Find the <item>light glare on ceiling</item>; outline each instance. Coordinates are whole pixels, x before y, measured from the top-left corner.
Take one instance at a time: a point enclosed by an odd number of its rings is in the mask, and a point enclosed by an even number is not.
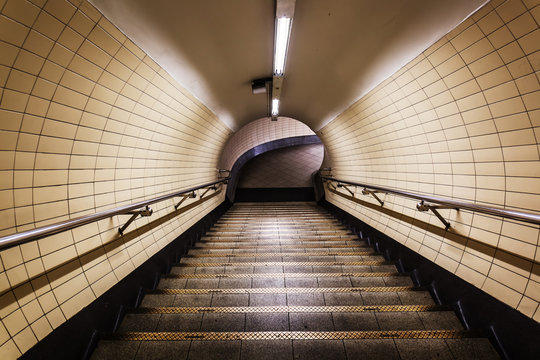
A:
[[[276,41],[274,59],[274,75],[282,75],[284,71],[284,67],[287,48],[288,42],[291,19],[287,17],[282,17],[277,19]]]

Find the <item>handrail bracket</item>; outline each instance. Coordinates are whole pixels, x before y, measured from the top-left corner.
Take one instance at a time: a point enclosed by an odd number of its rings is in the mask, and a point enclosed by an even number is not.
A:
[[[362,194],[365,195],[372,195],[380,204],[382,206],[384,205],[384,201],[383,201],[375,194],[380,193],[385,193],[382,191],[378,191],[370,190],[366,188],[365,187],[362,191]]]
[[[445,225],[445,229],[447,229],[447,231],[450,226],[450,223],[444,219],[440,213],[439,214],[438,209],[454,209],[459,211],[459,208],[457,208],[449,206],[440,205],[436,205],[425,203],[422,199],[417,205],[417,210],[425,212],[431,210],[438,219]]]
[[[353,198],[354,196],[354,192],[350,190],[347,186],[338,182],[337,187],[340,188],[342,187],[343,188],[346,190],[350,193]]]
[[[210,190],[212,190],[216,191],[217,189],[218,188],[214,185],[212,186],[211,186],[207,188],[206,189],[200,196],[201,200]]]
[[[185,195],[179,196],[182,198],[179,203],[174,206],[175,210],[177,210],[184,201],[189,198],[196,198],[196,194],[194,190],[192,193]]]
[[[153,210],[148,206],[146,206],[143,210],[135,211],[130,211],[119,215],[132,215],[130,219],[121,227],[118,230],[122,236],[124,232],[127,228],[138,216],[145,217],[151,216],[153,214]]]

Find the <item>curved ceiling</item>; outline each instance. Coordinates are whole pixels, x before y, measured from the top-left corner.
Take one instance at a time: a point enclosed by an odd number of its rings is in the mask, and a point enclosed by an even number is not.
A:
[[[486,0],[387,0],[383,1],[363,0],[296,0],[296,4],[280,106],[280,115],[295,118],[317,130],[456,26],[483,4]],[[266,96],[251,94],[251,80],[272,75],[275,0],[207,0],[203,1],[181,0],[90,0],[103,14],[165,69],[181,84],[213,111],[232,129],[236,130],[251,121],[266,116]]]

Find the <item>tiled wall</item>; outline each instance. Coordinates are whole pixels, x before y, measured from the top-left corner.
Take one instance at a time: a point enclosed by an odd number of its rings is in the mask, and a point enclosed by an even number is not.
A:
[[[463,23],[357,102],[318,132],[331,156],[334,177],[478,203],[540,213],[540,85],[540,0],[496,1],[487,4]],[[532,318],[540,322],[540,268],[539,227],[465,211],[446,210],[440,211],[453,225],[447,233],[437,218],[430,213],[421,213],[415,209],[416,201],[384,195],[386,212],[379,212],[367,203],[376,204],[373,198],[361,195],[361,189],[356,189],[357,203],[327,191],[329,201],[350,212],[369,224]]]
[[[277,121],[270,121],[269,118],[263,118],[250,122],[235,133],[229,140],[224,148],[220,163],[220,168],[230,170],[238,158],[247,151],[261,144],[280,139],[299,136],[315,135],[315,133],[305,124],[297,120],[286,117],[279,117]]]
[[[240,174],[238,188],[283,188],[306,187],[312,187],[311,174],[320,169],[324,154],[324,146],[321,144],[314,144],[289,147],[271,151],[257,156],[249,161],[244,165]]]
[[[230,130],[87,2],[79,0],[0,0],[0,236],[145,199],[216,179],[218,160]],[[0,252],[0,359],[16,358],[121,279],[220,203],[224,192],[198,207],[162,224],[152,224],[155,220],[173,212],[173,200],[155,204],[153,217],[138,220],[130,226],[125,237],[119,238],[117,227],[127,220],[127,216],[116,217]]]

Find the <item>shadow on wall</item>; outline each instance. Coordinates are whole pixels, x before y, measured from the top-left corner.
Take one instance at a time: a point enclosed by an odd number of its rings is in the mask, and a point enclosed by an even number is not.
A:
[[[39,273],[19,284],[12,284],[12,288],[0,293],[0,309],[8,307],[18,301],[13,297],[2,296],[8,293],[14,288],[18,297],[25,297],[59,280],[68,274],[93,262],[117,248],[166,223],[179,215],[200,205],[210,199],[219,195],[223,191],[219,190],[208,195],[203,198],[176,210],[166,215],[135,228],[131,231],[123,235],[117,234],[113,240],[99,247],[92,249],[80,254],[76,257],[65,261],[49,269]]]
[[[373,210],[379,211],[383,214],[410,224],[418,228],[439,236],[451,241],[456,245],[462,247],[466,247],[483,254],[491,257],[525,271],[530,272],[536,276],[540,276],[540,263],[532,257],[529,258],[517,253],[499,248],[476,239],[468,238],[462,235],[452,232],[450,227],[449,231],[400,212],[383,207],[378,204],[371,203],[343,193],[326,186],[327,191]],[[457,216],[459,217],[459,211]]]

